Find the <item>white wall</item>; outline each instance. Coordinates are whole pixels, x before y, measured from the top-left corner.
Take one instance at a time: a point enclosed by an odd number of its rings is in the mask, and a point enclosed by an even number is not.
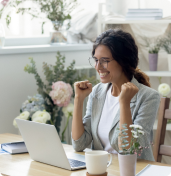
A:
[[[42,66],[42,62],[47,62],[49,64],[55,64],[56,58],[56,53],[54,52],[52,53],[36,53],[22,54],[0,55],[0,133],[16,133],[19,131],[14,128],[12,124],[15,117],[19,115],[20,108],[22,104],[27,98],[28,95],[32,96],[33,95],[37,93],[37,88],[35,80],[33,75],[24,72],[24,68],[28,63],[29,65],[29,57],[33,57],[33,58],[36,62],[37,68],[40,75],[43,79]],[[60,53],[65,54],[66,58],[66,66],[70,65],[69,64],[73,59],[76,60],[76,65],[78,66],[85,65],[89,65],[88,60],[89,55],[90,57],[91,51],[89,50],[84,50],[80,51],[64,51]]]

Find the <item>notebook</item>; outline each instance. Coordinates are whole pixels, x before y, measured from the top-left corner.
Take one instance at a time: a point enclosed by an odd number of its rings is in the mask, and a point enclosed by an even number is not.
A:
[[[153,165],[150,164],[148,165],[135,176],[171,176],[171,167],[165,166],[163,166]]]
[[[24,142],[22,141],[20,142],[5,143],[1,144],[1,148],[6,151],[10,153],[11,154],[24,153],[28,152],[28,151]]]

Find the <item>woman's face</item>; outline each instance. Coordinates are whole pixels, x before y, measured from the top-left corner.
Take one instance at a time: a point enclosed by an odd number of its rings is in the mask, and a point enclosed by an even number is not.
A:
[[[118,63],[117,60],[116,62],[112,56],[112,53],[111,53],[109,48],[107,46],[103,45],[99,45],[95,50],[95,53],[93,57],[98,61],[96,66],[95,67],[95,68],[99,74],[100,78],[102,83],[110,83],[108,82],[117,83],[121,79],[124,74],[122,68]],[[106,61],[110,61],[109,62],[103,64],[106,65],[107,65],[107,67],[103,67],[103,66],[104,65],[100,64],[99,59],[102,59],[100,58],[105,58]]]

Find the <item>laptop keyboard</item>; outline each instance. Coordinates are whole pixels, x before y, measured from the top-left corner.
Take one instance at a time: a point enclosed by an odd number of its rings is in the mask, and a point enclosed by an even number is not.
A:
[[[71,166],[71,167],[75,167],[86,166],[86,163],[81,161],[70,159],[68,159]]]

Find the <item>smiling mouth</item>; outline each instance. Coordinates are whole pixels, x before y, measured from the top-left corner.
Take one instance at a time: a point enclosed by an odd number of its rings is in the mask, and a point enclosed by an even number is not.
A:
[[[106,72],[104,73],[99,73],[100,77],[102,78],[108,75],[109,73],[110,72]]]

